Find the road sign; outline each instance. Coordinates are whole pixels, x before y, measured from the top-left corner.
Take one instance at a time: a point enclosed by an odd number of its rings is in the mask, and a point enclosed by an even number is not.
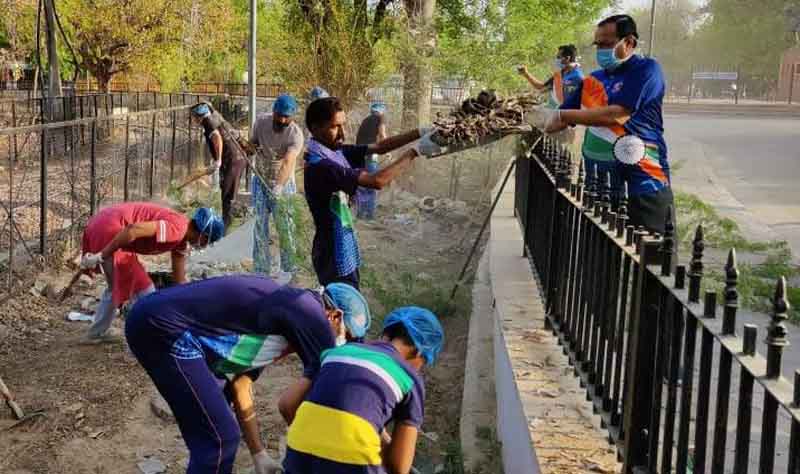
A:
[[[692,80],[723,80],[736,81],[738,78],[738,72],[696,72],[692,73]]]

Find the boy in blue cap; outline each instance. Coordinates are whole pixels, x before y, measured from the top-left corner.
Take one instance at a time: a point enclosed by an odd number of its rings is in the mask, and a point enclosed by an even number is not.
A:
[[[408,473],[412,465],[417,437],[423,420],[425,391],[419,371],[424,365],[432,365],[441,349],[444,337],[442,328],[434,314],[420,307],[402,307],[391,312],[384,320],[382,339],[364,344],[352,343],[323,351],[321,358],[321,367],[307,396],[292,417],[287,419],[289,423],[287,454],[283,465],[286,474],[347,474]],[[386,426],[393,421],[392,436],[385,434]]]
[[[363,337],[371,320],[365,299],[356,289],[343,284],[328,285],[321,292],[279,285],[269,278],[251,275],[232,275],[203,280],[162,290],[140,300],[133,308],[126,322],[126,335],[130,348],[172,410],[190,453],[187,474],[231,474],[240,438],[240,425],[259,474],[274,473],[280,466],[269,457],[261,444],[250,391],[253,379],[267,366],[294,351],[305,366],[302,377],[289,387],[277,405],[284,418],[294,413],[308,391],[319,370],[321,352],[353,338]],[[226,378],[230,380],[228,391],[221,388]],[[232,400],[236,414],[231,409],[228,398]]]
[[[275,210],[276,198],[285,195],[292,195],[296,193],[295,170],[297,158],[302,151],[304,143],[302,129],[293,121],[298,108],[296,100],[290,95],[282,94],[273,102],[272,114],[262,114],[256,119],[251,134],[251,142],[260,148],[255,165],[258,172],[252,183],[253,200],[256,213],[253,252],[254,272],[267,275],[271,273],[271,265],[269,225],[269,217]],[[281,237],[281,276],[290,278],[295,269],[290,257],[294,253],[293,222],[292,210],[288,209],[276,216],[285,232]],[[258,176],[265,178],[269,183],[262,183]]]

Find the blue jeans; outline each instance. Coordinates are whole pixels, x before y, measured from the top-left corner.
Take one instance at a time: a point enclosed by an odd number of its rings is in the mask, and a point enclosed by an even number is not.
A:
[[[253,272],[267,275],[271,274],[270,234],[269,223],[270,216],[275,210],[276,204],[273,198],[257,177],[253,175],[252,184],[252,197],[255,210],[255,217],[253,253]],[[295,245],[293,232],[294,226],[293,218],[290,207],[287,212],[276,215],[275,219],[282,219],[281,225],[288,230],[280,249],[281,271],[293,273],[295,269],[291,257]],[[295,189],[294,183],[290,182],[284,188],[284,194],[295,194]]]
[[[101,338],[110,328],[118,309],[114,306],[112,297],[113,289],[113,259],[111,258],[101,264],[105,275],[107,286],[102,295],[99,303],[95,311],[93,321],[89,329],[88,334],[89,338]],[[138,299],[155,291],[154,286],[151,286],[141,291],[132,297],[128,302],[132,305]]]
[[[374,219],[374,215],[377,204],[377,190],[363,187],[358,187],[356,196],[357,208],[357,218],[361,219],[370,220]],[[375,174],[379,168],[377,157],[378,156],[374,154],[367,157],[366,164],[366,170],[371,174]]]

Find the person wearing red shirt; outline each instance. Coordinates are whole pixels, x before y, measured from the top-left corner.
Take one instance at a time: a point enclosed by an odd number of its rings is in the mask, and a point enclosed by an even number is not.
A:
[[[210,208],[198,208],[191,220],[182,214],[166,207],[144,202],[131,202],[106,207],[90,218],[83,233],[81,269],[92,275],[100,267],[105,275],[108,286],[102,296],[87,336],[90,341],[103,340],[111,325],[116,309],[154,291],[154,285],[138,258],[137,254],[152,255],[171,252],[173,279],[177,285],[187,282],[185,266],[190,247],[200,248],[221,238],[224,233],[224,223]]]

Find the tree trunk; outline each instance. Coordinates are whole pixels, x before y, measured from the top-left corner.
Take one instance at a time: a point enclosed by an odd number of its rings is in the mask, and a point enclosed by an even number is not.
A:
[[[404,130],[413,129],[431,123],[432,68],[431,60],[435,47],[435,34],[433,19],[435,0],[406,0],[406,8],[409,20],[409,28],[412,39],[413,53],[406,54],[401,69],[404,76],[402,125]],[[400,186],[412,192],[416,192],[418,175],[424,175],[423,165],[419,164],[419,160],[414,160],[411,168],[404,179],[400,179]]]
[[[46,27],[46,40],[48,64],[49,73],[48,76],[48,98],[52,99],[63,95],[60,74],[59,62],[56,43],[57,27],[55,19],[54,0],[44,0],[44,4]],[[60,110],[60,100],[49,101],[48,113],[47,115],[48,121],[57,121],[62,119],[63,111]]]
[[[109,93],[110,83],[113,77],[111,74],[103,73],[99,73],[94,75],[98,83],[98,87],[102,93]]]
[[[406,55],[406,63],[401,66],[404,76],[403,105],[403,129],[413,128],[430,123],[431,119],[431,107],[432,73],[431,57],[435,48],[435,34],[433,20],[435,5],[435,0],[408,0],[406,5],[410,29],[416,54]]]

